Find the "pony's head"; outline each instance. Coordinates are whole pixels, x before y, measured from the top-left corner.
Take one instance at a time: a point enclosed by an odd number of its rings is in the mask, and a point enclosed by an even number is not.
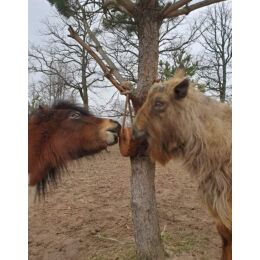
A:
[[[178,154],[185,142],[185,138],[188,138],[190,133],[190,120],[189,115],[191,94],[189,92],[190,80],[185,76],[185,72],[182,70],[177,70],[176,75],[167,81],[153,84],[143,105],[138,112],[134,121],[133,134],[133,138],[146,138],[149,145],[149,153],[152,159],[158,161],[162,164],[164,164],[170,160],[173,154]]]
[[[110,119],[105,119],[96,117],[84,109],[71,103],[65,102],[60,102],[55,104],[51,107],[41,107],[30,115],[29,120],[29,185],[37,185],[43,189],[47,181],[56,181],[56,174],[58,169],[66,167],[66,163],[71,160],[75,160],[84,156],[92,155],[101,151],[111,145],[117,143],[120,127],[119,123]]]

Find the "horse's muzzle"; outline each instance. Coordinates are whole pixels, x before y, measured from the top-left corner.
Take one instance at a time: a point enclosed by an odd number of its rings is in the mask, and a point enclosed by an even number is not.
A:
[[[110,145],[116,144],[118,141],[118,139],[120,134],[121,128],[121,126],[117,121],[111,120],[110,121],[111,126],[107,129],[106,128],[107,136],[107,144]]]

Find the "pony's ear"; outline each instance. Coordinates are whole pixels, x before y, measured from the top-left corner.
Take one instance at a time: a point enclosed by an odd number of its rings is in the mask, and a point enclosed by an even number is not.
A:
[[[176,85],[174,89],[174,98],[179,100],[180,99],[184,99],[182,98],[186,97],[188,91],[189,83],[190,85],[190,80],[188,78],[184,78],[181,82]]]

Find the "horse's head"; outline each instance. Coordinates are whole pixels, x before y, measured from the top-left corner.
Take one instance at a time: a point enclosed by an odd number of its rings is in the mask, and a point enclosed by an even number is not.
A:
[[[119,123],[110,119],[100,118],[96,117],[84,109],[73,104],[65,102],[56,103],[52,108],[44,107],[40,108],[29,117],[29,163],[30,185],[34,185],[51,172],[61,167],[64,167],[68,161],[97,153],[111,145],[117,143],[120,127]]]
[[[56,129],[52,132],[51,142],[56,146],[59,151],[64,150],[68,152],[75,159],[87,155],[91,155],[104,149],[108,146],[116,143],[118,139],[118,135],[120,128],[119,123],[110,119],[98,118],[81,108],[67,103],[59,103],[53,107],[50,111],[53,115],[53,120],[49,123],[55,125]]]
[[[184,129],[183,124],[187,124],[186,116],[185,112],[189,97],[187,98],[190,82],[188,78],[186,78],[184,71],[178,70],[174,77],[167,81],[153,84],[143,105],[138,112],[135,118],[133,130],[133,138],[146,138],[149,145],[149,151],[151,158],[158,161],[163,164],[167,163],[171,158],[173,153],[177,153],[183,142],[183,138]]]

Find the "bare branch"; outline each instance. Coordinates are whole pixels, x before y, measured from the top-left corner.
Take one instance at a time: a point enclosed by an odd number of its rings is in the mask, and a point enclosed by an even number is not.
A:
[[[124,92],[125,90],[124,88],[114,76],[113,74],[113,70],[109,68],[95,52],[96,51],[92,50],[90,46],[82,40],[74,29],[73,29],[70,25],[68,29],[70,34],[68,36],[72,38],[78,42],[94,59],[99,65],[104,73],[105,77],[121,92]]]
[[[227,0],[206,0],[199,2],[195,4],[189,5],[185,5],[187,6],[180,9],[170,11],[166,13],[163,17],[163,19],[166,18],[177,17],[181,15],[187,15],[191,12],[195,10],[212,4],[225,1]],[[180,2],[182,2],[182,0],[176,3],[177,5]],[[184,3],[184,0],[183,1]]]
[[[84,26],[89,36],[94,43],[96,49],[104,60],[105,60],[111,71],[113,71],[113,73],[116,79],[121,83],[125,81],[124,79],[118,71],[117,67],[115,65],[103,49],[102,46],[96,36],[95,33],[93,33],[87,21],[87,19],[86,14],[84,9],[81,5],[79,1],[77,0],[78,5],[82,12],[83,16]]]

